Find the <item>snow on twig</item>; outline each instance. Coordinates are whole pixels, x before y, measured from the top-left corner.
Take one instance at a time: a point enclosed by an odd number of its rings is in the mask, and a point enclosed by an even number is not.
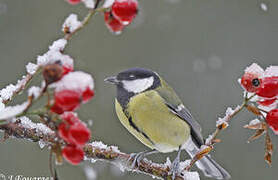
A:
[[[154,163],[149,160],[145,159],[140,163],[139,167],[131,169],[132,159],[130,159],[130,155],[122,152],[115,146],[108,146],[98,141],[96,142],[89,143],[84,146],[85,160],[91,160],[91,162],[100,161],[104,161],[109,162],[115,165],[120,168],[124,171],[128,171],[150,175],[154,178],[163,179],[171,179],[170,171],[170,167],[171,163],[169,160],[164,164],[160,164]],[[43,124],[39,123],[34,123],[29,119],[25,117],[21,117],[16,120],[16,122],[12,122],[5,124],[0,125],[0,129],[9,135],[16,138],[23,138],[35,142],[39,142],[43,141],[44,143],[43,145],[52,143],[56,143],[60,140],[55,133]],[[185,172],[183,171],[180,175],[176,176],[176,180],[199,180],[199,176],[197,172]],[[181,168],[183,168],[182,164],[186,165],[189,162],[181,162]]]

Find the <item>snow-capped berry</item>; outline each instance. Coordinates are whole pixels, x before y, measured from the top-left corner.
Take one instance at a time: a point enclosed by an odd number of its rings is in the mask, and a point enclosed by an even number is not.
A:
[[[49,64],[44,66],[43,69],[43,76],[45,80],[46,84],[50,84],[57,81],[61,79],[63,74],[63,69],[61,65],[56,63],[54,64]]]
[[[85,103],[89,101],[94,95],[94,90],[91,90],[89,87],[87,88],[86,89],[82,94],[82,102]]]
[[[258,74],[250,73],[248,72],[244,74],[241,79],[241,84],[246,91],[251,92],[255,92],[258,88],[260,86],[261,80],[259,78]]]
[[[67,0],[70,4],[75,5],[81,2],[81,0]]]
[[[138,1],[136,0],[115,0],[115,1],[112,6],[112,12],[113,16],[121,22],[122,22],[122,24],[126,25],[130,24],[137,14],[138,10]]]
[[[259,101],[257,101],[258,104],[262,106],[269,106],[273,104],[275,101],[276,103],[277,98],[272,98],[274,99],[266,99]]]
[[[53,107],[50,109],[54,112],[61,114],[66,111],[73,111],[79,107],[81,102],[81,100],[80,93],[72,90],[61,90],[63,91],[55,92],[54,97],[54,102],[55,100]]]
[[[80,121],[76,113],[72,112],[64,112],[61,116],[62,119],[70,125],[72,125],[76,123],[80,122]]]
[[[276,134],[278,134],[278,109],[274,109],[270,111],[269,111],[266,117],[266,121],[271,128],[273,129]]]
[[[92,98],[94,94],[93,87],[94,89],[94,82],[92,77],[88,74],[80,71],[75,71],[77,72],[69,72],[68,74],[64,75],[62,79],[59,81],[51,85],[52,88],[55,88],[54,97],[55,102],[51,109],[54,112],[61,114],[66,111],[73,111],[77,108],[78,108],[81,102],[85,103],[86,102]]]
[[[64,76],[63,77],[63,78],[52,86],[53,87],[55,88],[55,92],[58,92],[64,90],[73,90],[80,93],[81,94],[88,88],[90,88],[92,91],[94,88],[94,83],[93,79],[91,75],[84,72],[78,71],[74,71],[76,72],[70,72]]]
[[[259,77],[262,77],[264,73],[264,72],[263,68],[258,65],[259,64],[254,63],[249,66],[247,68],[246,66],[245,73],[257,74]]]
[[[270,66],[268,67],[267,67],[264,73],[264,77],[273,77],[278,76],[278,66]]]
[[[87,141],[89,141],[89,140],[91,136],[90,130],[87,127],[83,122],[79,122],[75,124],[70,127],[69,132],[69,137],[70,141],[73,141],[75,145],[82,146],[80,147],[84,146]]]
[[[105,23],[107,27],[112,33],[119,34],[121,33],[125,26],[118,20],[115,18],[114,17],[111,12],[106,12],[105,11],[104,16]]]
[[[70,163],[74,165],[76,165],[80,163],[84,158],[84,152],[82,148],[72,145],[68,145],[62,149],[62,154],[65,159]]]
[[[259,88],[256,90],[256,94],[261,97],[268,98],[273,98],[277,96],[278,96],[278,76],[274,77],[266,77],[261,80],[261,84]]]

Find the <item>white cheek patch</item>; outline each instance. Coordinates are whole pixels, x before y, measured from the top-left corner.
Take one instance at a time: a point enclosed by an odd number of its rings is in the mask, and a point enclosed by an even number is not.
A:
[[[151,77],[142,79],[133,80],[129,81],[125,80],[122,81],[124,89],[126,89],[128,92],[139,93],[144,91],[152,86],[154,82],[154,78],[152,75]]]

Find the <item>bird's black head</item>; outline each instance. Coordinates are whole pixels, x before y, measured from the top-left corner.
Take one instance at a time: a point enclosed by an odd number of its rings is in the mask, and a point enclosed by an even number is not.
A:
[[[154,89],[161,85],[160,79],[157,73],[154,72],[150,70],[142,68],[132,68],[121,72],[116,76],[109,77],[105,79],[105,82],[111,83],[116,85],[117,87],[117,98],[119,101],[123,101],[123,100],[120,99],[125,99],[124,101],[129,101],[129,98],[137,94],[141,93],[145,91]]]

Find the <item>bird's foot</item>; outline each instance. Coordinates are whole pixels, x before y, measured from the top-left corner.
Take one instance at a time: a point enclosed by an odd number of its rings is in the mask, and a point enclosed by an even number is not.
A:
[[[170,173],[172,176],[172,180],[174,180],[176,176],[179,172],[180,158],[179,156],[177,157],[176,158],[172,163]]]
[[[141,161],[145,156],[146,151],[142,151],[144,152],[135,153],[131,153],[131,154],[128,160],[131,161],[132,159],[132,163],[131,168],[134,169],[135,167],[139,167]]]

